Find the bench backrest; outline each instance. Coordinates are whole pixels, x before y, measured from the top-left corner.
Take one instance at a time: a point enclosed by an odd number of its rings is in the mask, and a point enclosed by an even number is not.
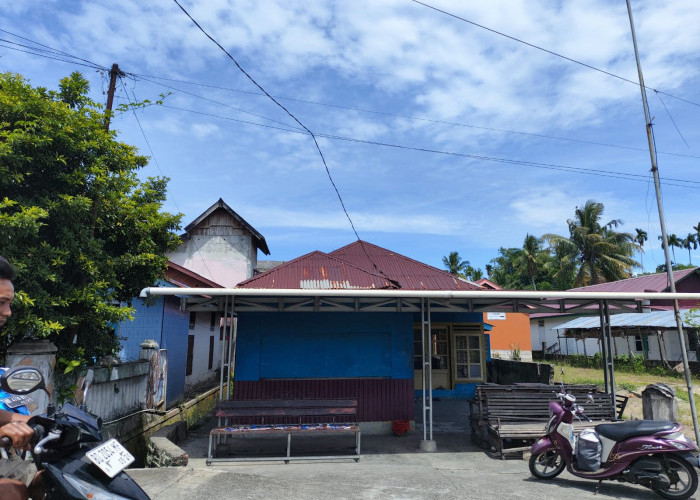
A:
[[[230,424],[301,424],[324,423],[357,423],[358,405],[357,399],[263,399],[261,400],[231,400],[218,402],[216,406],[215,415],[220,418],[226,418]]]
[[[477,387],[477,398],[479,402],[480,419],[492,422],[497,420],[509,422],[546,421],[549,417],[549,401],[557,400],[556,393],[562,388],[558,386],[501,386],[489,385]],[[583,407],[586,415],[593,420],[613,420],[621,417],[627,400],[626,396],[618,396],[614,405],[609,394],[595,392],[596,386],[582,386],[565,386],[566,390],[577,398],[577,403]],[[593,401],[589,403],[587,399],[588,394],[593,394]]]

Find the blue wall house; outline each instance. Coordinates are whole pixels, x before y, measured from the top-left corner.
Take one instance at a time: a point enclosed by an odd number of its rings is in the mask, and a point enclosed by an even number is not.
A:
[[[200,351],[207,346],[213,351],[207,355],[218,360],[220,342],[218,314],[216,318],[216,335],[209,335],[212,321],[209,315],[186,312],[181,309],[181,300],[178,296],[152,297],[146,301],[135,298],[132,305],[135,309],[134,320],[118,323],[117,334],[122,341],[121,360],[138,359],[140,344],[149,339],[155,340],[161,349],[167,349],[168,363],[166,405],[170,407],[178,403],[183,397],[188,388],[187,379],[194,373],[206,372],[205,378],[216,380],[217,363],[195,363],[201,356],[197,356],[196,346],[201,345]],[[160,286],[185,288],[190,287],[221,287],[219,285],[169,261],[165,281]],[[206,339],[200,341],[200,331],[207,331]],[[211,343],[210,338],[216,341]]]
[[[238,318],[233,397],[237,399],[270,398],[358,398],[361,422],[382,422],[414,419],[414,401],[422,382],[421,311],[414,306],[397,304],[387,308],[378,303],[371,306],[357,302],[352,306],[312,299],[287,307],[253,308],[239,300],[235,308]],[[308,290],[481,290],[477,285],[399,254],[366,242],[359,241],[328,254],[316,251],[288,262],[239,284],[238,288],[263,289]],[[436,313],[431,314],[430,333],[425,337],[433,349],[432,366],[434,395],[464,399],[473,395],[475,385],[486,381],[485,362],[489,354],[482,313]]]

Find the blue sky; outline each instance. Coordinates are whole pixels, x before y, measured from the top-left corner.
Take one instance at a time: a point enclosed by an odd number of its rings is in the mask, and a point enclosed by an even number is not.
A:
[[[521,246],[526,234],[567,233],[566,221],[588,198],[605,203],[605,219],[623,219],[626,232],[640,227],[650,234],[642,260],[647,271],[664,262],[639,88],[629,82],[563,59],[408,0],[182,0],[182,5],[235,59],[262,86],[314,133],[360,238],[438,267],[451,250],[480,268],[497,255],[499,247]],[[34,45],[17,35],[107,68],[116,62],[127,75],[118,85],[116,104],[147,99],[171,92],[162,105],[117,115],[111,124],[119,137],[153,159],[141,174],[170,176],[167,211],[183,212],[186,225],[220,197],[264,235],[272,253],[267,259],[287,260],[316,249],[328,252],[356,240],[310,136],[251,83],[225,54],[200,32],[172,0],[136,1],[25,0],[0,4],[0,69],[19,73],[35,84],[55,89],[60,78],[78,69],[90,80],[92,98],[104,103],[108,80],[105,71],[20,52],[15,44]],[[632,0],[645,83],[664,94],[647,91],[654,121],[668,232],[684,237],[700,222],[700,2],[689,0],[666,2]],[[566,2],[511,0],[467,2],[435,0],[427,3],[450,13],[629,80],[638,80],[625,1],[593,0]],[[676,249],[677,261],[688,263],[688,251]],[[694,250],[693,263],[700,263],[700,250]]]

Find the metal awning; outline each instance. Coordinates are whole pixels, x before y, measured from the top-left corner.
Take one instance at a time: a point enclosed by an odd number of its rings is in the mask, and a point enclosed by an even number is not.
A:
[[[223,310],[224,297],[233,297],[234,311],[309,311],[420,312],[422,300],[430,300],[432,312],[505,312],[567,314],[595,313],[604,300],[613,312],[641,312],[646,300],[692,300],[700,307],[700,293],[626,292],[586,292],[564,291],[551,292],[525,291],[449,291],[419,290],[295,289],[203,288],[175,288],[149,287],[141,290],[141,297],[152,295],[171,295],[186,296],[184,307],[190,311],[210,311]]]
[[[184,310],[195,311],[222,311],[225,316],[244,311],[367,312],[420,312],[423,350],[422,348],[423,411],[424,433],[421,450],[434,451],[436,446],[433,435],[431,342],[425,340],[431,330],[431,318],[434,313],[448,312],[455,313],[504,312],[566,314],[599,313],[599,327],[603,332],[603,350],[605,389],[615,402],[614,366],[611,354],[611,312],[642,312],[644,306],[651,300],[679,300],[690,301],[700,307],[700,293],[626,292],[588,292],[560,291],[552,292],[495,290],[489,291],[461,291],[358,289],[284,289],[215,288],[175,288],[149,287],[142,290],[140,296],[181,296]],[[230,335],[233,345],[233,357],[229,356],[229,362],[235,359],[236,321]],[[700,436],[696,423],[696,437]],[[234,367],[229,366],[229,374]],[[232,347],[229,342],[229,353]]]
[[[644,313],[635,313],[613,314],[610,318],[610,326],[613,328],[640,328],[663,329],[677,329],[674,311],[669,310]],[[600,322],[598,317],[589,317],[580,317],[553,328],[559,331],[566,330],[600,330]],[[680,316],[684,327],[694,327],[685,320],[688,310],[680,310]]]

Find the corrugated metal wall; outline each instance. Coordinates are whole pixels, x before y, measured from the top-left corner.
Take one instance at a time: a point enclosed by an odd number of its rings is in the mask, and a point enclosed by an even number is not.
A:
[[[413,379],[369,379],[295,379],[248,381],[235,381],[233,399],[241,400],[264,399],[299,399],[303,398],[324,399],[356,398],[358,402],[358,420],[368,422],[375,421],[414,420],[414,402]]]
[[[166,404],[169,408],[180,401],[184,395],[189,319],[189,313],[180,311],[178,298],[173,297],[167,297],[165,303],[165,313],[163,317],[163,327],[161,343],[161,347],[168,350],[168,359],[166,399]]]

